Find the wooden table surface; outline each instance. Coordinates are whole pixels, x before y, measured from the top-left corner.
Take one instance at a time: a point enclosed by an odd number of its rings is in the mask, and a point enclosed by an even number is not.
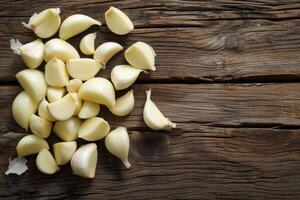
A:
[[[0,1],[0,166],[0,199],[246,199],[300,199],[300,24],[300,0],[256,0],[250,1],[220,0],[154,0],[148,1],[130,0],[126,1],[104,0],[74,1],[25,0],[21,1]],[[63,19],[72,14],[80,13],[89,15],[104,22],[103,14],[111,6],[118,7],[128,14],[135,24],[135,30],[128,35],[118,37],[110,32],[104,24],[100,29],[95,27],[69,41],[77,47],[80,38],[88,32],[98,31],[97,45],[107,41],[117,41],[126,48],[135,41],[144,41],[152,45],[157,53],[156,63],[157,71],[141,75],[133,87],[136,100],[136,108],[128,117],[121,118],[112,116],[106,109],[102,109],[100,115],[114,127],[121,125],[128,128],[131,140],[130,159],[132,166],[130,170],[125,169],[120,162],[106,151],[103,145],[103,141],[97,142],[99,149],[99,159],[95,179],[87,180],[73,175],[69,166],[62,167],[60,172],[52,176],[42,175],[35,167],[35,156],[29,156],[29,170],[21,176],[3,174],[8,164],[8,158],[16,156],[15,147],[19,139],[27,133],[14,122],[11,113],[11,107],[14,97],[22,90],[15,78],[15,74],[26,67],[20,58],[12,53],[9,47],[9,38],[18,38],[24,43],[32,41],[36,35],[21,25],[21,21],[27,21],[32,14],[50,7],[60,7]],[[155,132],[146,127],[142,119],[142,111],[145,100],[145,90],[151,88],[153,92],[152,97],[164,114],[177,124],[177,128],[169,132]],[[126,62],[120,53],[108,65],[107,69],[100,72],[99,76],[108,77],[113,66]],[[57,137],[51,136],[50,142],[58,141]]]

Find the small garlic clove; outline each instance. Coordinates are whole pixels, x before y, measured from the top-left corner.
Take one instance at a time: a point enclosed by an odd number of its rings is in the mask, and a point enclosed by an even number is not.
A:
[[[52,87],[48,87],[47,92],[47,98],[49,101],[51,103],[61,99],[64,95],[66,92],[65,88],[58,88]]]
[[[134,104],[135,102],[133,92],[133,90],[130,90],[124,95],[120,97],[116,100],[115,106],[111,107],[108,107],[109,109],[114,115],[119,116],[125,116],[129,114],[134,108]]]
[[[171,122],[168,118],[165,117],[157,107],[155,103],[151,100],[151,89],[150,89],[146,91],[147,100],[144,106],[143,114],[143,118],[145,122],[148,127],[154,130],[171,130],[171,129],[176,127],[176,124]]]
[[[80,79],[71,79],[66,86],[67,91],[71,93],[72,92],[78,92],[79,89],[83,83]]]
[[[38,115],[43,118],[47,120],[52,122],[56,120],[51,116],[51,114],[49,112],[48,108],[49,102],[44,98],[41,102],[38,108]]]
[[[84,121],[81,125],[78,132],[78,137],[83,139],[87,141],[95,141],[99,140],[103,138],[107,135],[110,130],[110,127],[108,123],[102,118],[97,117],[93,117]]]
[[[125,52],[125,58],[130,65],[139,69],[151,70],[154,71],[156,70],[155,63],[155,57],[156,55],[152,47],[149,45],[143,42],[136,42],[128,48]]]
[[[82,105],[82,101],[79,97],[78,93],[68,93],[74,98],[75,102],[75,108],[76,106],[75,113],[73,114],[74,116],[78,115],[78,114],[81,109]]]
[[[134,26],[132,22],[126,14],[120,10],[114,7],[110,7],[105,13],[105,20],[108,27],[112,32],[119,35],[123,35],[127,34],[133,30],[134,28]]]
[[[68,17],[62,22],[59,33],[59,37],[63,40],[66,40],[84,31],[93,25],[97,25],[101,26],[101,22],[94,19],[88,16],[81,14],[75,14]]]
[[[72,117],[74,114],[76,110],[76,99],[70,94],[68,94],[61,99],[51,103],[48,106],[49,111],[53,118],[57,120],[63,121],[68,119]]]
[[[56,172],[60,170],[60,169],[51,153],[46,149],[44,149],[38,153],[36,160],[36,165],[39,170],[40,171],[45,174],[54,174]]]
[[[49,146],[46,140],[39,137],[35,135],[26,135],[19,141],[16,147],[18,157],[23,157],[29,155],[35,154],[39,152],[44,149],[49,149]]]
[[[32,132],[33,133],[38,136],[42,138],[46,138],[50,136],[51,131],[52,127],[52,123],[45,119],[38,116],[34,114],[32,114],[30,120],[30,128]]]
[[[88,34],[82,38],[80,42],[80,46],[79,46],[82,53],[86,55],[90,55],[94,54],[95,50],[95,41],[97,33],[95,32],[96,33],[92,33]]]
[[[105,140],[105,145],[108,151],[115,156],[121,160],[122,160],[127,169],[131,167],[131,165],[128,161],[128,155],[130,146],[130,142],[129,137],[127,131],[125,127],[118,127],[110,132],[106,137]]]
[[[27,93],[36,101],[41,101],[46,95],[47,87],[44,76],[43,72],[40,71],[35,69],[26,69],[17,73],[16,77],[18,81]]]
[[[81,108],[79,114],[78,112],[78,117],[82,119],[86,119],[90,118],[95,117],[99,114],[100,110],[100,105],[92,102],[86,101],[84,101]]]
[[[45,65],[45,79],[47,83],[47,84],[53,87],[65,87],[69,81],[69,75],[66,68],[65,63],[61,60],[54,57]]]
[[[90,101],[95,103],[102,104],[108,106],[114,106],[115,104],[115,93],[114,88],[110,81],[104,78],[96,77],[98,78],[93,78],[85,82],[81,87],[78,92],[79,96],[82,100]]]
[[[77,117],[73,117],[69,119],[64,121],[57,121],[54,126],[53,130],[58,137],[67,142],[71,141],[75,141],[78,137],[78,131],[81,124],[81,119],[80,121]]]
[[[79,59],[72,59],[68,60],[66,64],[68,72],[72,78],[80,79],[80,80],[84,81],[92,78],[98,73],[102,66],[100,63],[93,59],[85,58],[81,58]]]
[[[93,58],[105,66],[108,61],[115,55],[123,49],[123,47],[119,44],[115,42],[106,42],[97,47],[97,49],[95,50]]]
[[[80,58],[80,57],[77,51],[72,45],[65,41],[57,38],[56,38],[49,40],[45,45],[44,54],[44,58],[46,62],[48,62],[53,58],[55,57],[65,62],[70,59],[73,59]]]
[[[70,142],[61,142],[53,144],[53,150],[55,159],[57,164],[60,165],[64,165],[68,163],[71,159],[77,148],[77,143],[74,141]]]

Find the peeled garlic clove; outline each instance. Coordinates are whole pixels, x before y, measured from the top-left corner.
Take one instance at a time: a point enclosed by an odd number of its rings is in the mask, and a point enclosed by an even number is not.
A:
[[[133,90],[131,90],[127,92],[127,93],[116,100],[115,106],[111,107],[108,107],[109,109],[114,115],[119,116],[125,116],[127,115],[133,110],[134,106],[134,99]]]
[[[38,136],[42,138],[46,138],[50,136],[51,131],[52,127],[52,123],[34,114],[32,114],[30,120],[30,128],[32,132],[33,133]]]
[[[112,32],[119,35],[123,35],[127,34],[134,29],[134,25],[133,24],[127,15],[120,10],[114,7],[110,7],[108,11],[105,12],[105,20],[108,27]]]
[[[92,55],[95,51],[95,44],[96,34],[98,33],[91,33],[89,34],[88,34],[82,38],[80,42],[80,46],[79,46],[82,53],[86,55]]]
[[[129,137],[127,131],[125,127],[118,127],[110,132],[106,137],[105,140],[105,145],[108,151],[115,156],[121,160],[122,160],[127,169],[131,167],[131,165],[128,161],[128,156],[130,144]]]
[[[71,160],[72,156],[75,152],[77,148],[77,145],[75,141],[71,142],[61,142],[53,144],[53,150],[55,159],[57,164],[60,165],[64,165],[68,163]]]
[[[44,98],[41,102],[38,108],[38,115],[43,118],[47,120],[52,122],[56,120],[51,116],[51,114],[49,113],[48,106],[49,104],[47,100]]]
[[[52,87],[48,87],[47,92],[47,98],[49,101],[51,103],[61,99],[66,92],[65,88],[58,88]]]
[[[58,171],[60,170],[60,169],[57,164],[54,158],[50,152],[46,149],[40,151],[37,156],[36,161],[36,165],[37,167],[42,173],[47,174],[53,174]]]
[[[60,13],[60,9],[58,8],[51,8],[45,10],[38,14],[34,13],[27,24],[23,22],[21,23],[27,28],[32,29],[37,36],[41,38],[48,38],[52,36],[57,32],[59,28],[61,23],[61,19],[59,15]]]
[[[86,58],[82,58],[78,59],[71,59],[66,62],[67,69],[71,77],[82,80],[83,81],[93,78],[99,71],[101,68],[102,67],[100,63],[93,59]]]
[[[21,139],[18,143],[16,148],[18,156],[19,157],[23,157],[29,155],[35,154],[39,152],[44,149],[49,149],[49,146],[46,140],[39,137],[35,135],[27,135]]]
[[[108,61],[115,55],[123,49],[123,47],[119,44],[115,42],[107,42],[102,44],[95,50],[93,58],[105,66]]]
[[[124,54],[127,61],[130,65],[139,69],[151,70],[155,71],[156,70],[155,63],[155,57],[156,55],[152,47],[149,45],[143,42],[136,42],[127,49]]]
[[[10,42],[10,47],[14,52],[16,54],[21,55],[22,58],[25,64],[30,68],[37,68],[43,61],[44,49],[44,45],[42,41],[43,40],[38,39],[24,45],[17,40],[13,39],[11,39]]]
[[[81,109],[82,105],[82,101],[79,97],[78,93],[68,93],[74,98],[75,102],[75,108],[76,106],[75,113],[72,115],[78,115],[78,114]]]
[[[53,130],[59,138],[60,138],[64,141],[73,141],[77,139],[78,137],[78,131],[81,124],[81,122],[78,118],[74,117],[64,121],[57,121],[54,126]]]
[[[40,101],[46,96],[47,86],[45,80],[44,75],[41,71],[34,69],[26,69],[17,73],[16,77],[18,81],[27,93],[36,101]]]
[[[69,75],[66,68],[65,63],[61,60],[54,57],[45,65],[45,79],[48,85],[55,87],[62,87],[66,86],[69,81]]]
[[[73,79],[71,80],[70,80],[66,86],[66,88],[68,92],[78,92],[79,89],[83,83],[80,79]]]
[[[76,99],[70,94],[68,94],[61,99],[51,103],[48,106],[49,111],[53,118],[57,120],[63,121],[68,119],[72,117],[74,114],[76,110]]]
[[[110,130],[110,127],[108,123],[102,118],[97,117],[93,117],[84,121],[81,125],[78,132],[78,137],[83,139],[87,141],[94,141],[99,140],[103,138],[107,135]]]
[[[144,120],[148,127],[154,130],[171,130],[171,129],[176,127],[176,124],[171,122],[170,120],[163,115],[157,107],[155,103],[151,100],[151,89],[150,89],[146,91],[147,100],[144,106],[143,115]]]
[[[29,95],[24,91],[20,93],[19,93],[15,99],[14,100],[12,107],[12,113],[15,120],[21,127],[27,130],[28,128],[30,119],[32,114],[33,114],[37,111],[38,103]]]
[[[114,106],[115,104],[115,93],[114,88],[110,81],[104,78],[96,77],[98,78],[93,78],[87,81],[83,84],[79,90],[79,97],[83,100],[90,101],[95,103],[102,104],[108,106]]]
[[[50,40],[45,44],[44,54],[44,58],[46,62],[50,61],[51,59],[55,57],[65,62],[70,59],[73,59],[80,58],[80,57],[77,51],[72,45],[65,41],[60,39],[55,38]]]
[[[78,115],[78,117],[82,119],[86,119],[90,118],[95,117],[99,114],[100,110],[100,105],[92,102],[86,101],[84,101],[82,106]]]

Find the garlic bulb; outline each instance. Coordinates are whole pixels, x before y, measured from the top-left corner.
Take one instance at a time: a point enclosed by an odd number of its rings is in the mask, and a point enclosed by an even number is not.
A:
[[[132,167],[131,166],[131,165],[128,161],[128,156],[130,144],[129,137],[127,131],[125,127],[118,127],[110,132],[106,137],[105,140],[105,145],[108,151],[112,154],[118,158],[123,161],[124,165],[128,168]]]
[[[78,112],[78,117],[82,119],[86,119],[90,118],[95,117],[99,114],[100,110],[100,105],[92,102],[86,101],[84,101],[81,108],[79,114]]]
[[[82,53],[86,55],[92,55],[95,51],[95,44],[96,34],[98,33],[94,32],[96,33],[92,33],[88,34],[82,38],[80,42],[80,46],[79,46]]]
[[[111,107],[108,107],[109,109],[114,115],[119,116],[125,116],[129,114],[134,108],[134,99],[133,90],[131,90],[127,92],[127,93],[116,100],[115,106]]]
[[[20,55],[27,67],[32,68],[36,68],[43,62],[44,50],[44,44],[41,39],[37,39],[31,42],[24,45],[21,43],[16,39],[11,39],[10,42],[10,47],[14,52],[16,54]]]
[[[53,87],[63,87],[67,85],[69,81],[69,75],[66,68],[65,63],[61,60],[54,57],[45,65],[45,79],[47,83],[47,84]]]
[[[51,116],[51,114],[49,112],[48,108],[49,102],[44,98],[41,102],[38,108],[38,114],[40,117],[52,122],[56,120]]]
[[[104,65],[104,69],[106,64],[114,55],[115,55],[123,49],[123,47],[119,44],[115,42],[107,42],[102,44],[98,47],[97,48],[94,53],[94,59],[98,61],[99,62]]]
[[[40,117],[34,114],[32,114],[30,120],[30,128],[32,132],[33,133],[38,136],[42,138],[46,138],[50,136],[51,131],[52,127],[52,123],[43,118]]]
[[[99,140],[103,138],[107,135],[110,130],[110,127],[108,123],[102,118],[97,117],[93,117],[84,121],[81,125],[78,132],[78,137],[83,139],[87,141],[94,141]]]
[[[63,121],[68,119],[72,117],[74,114],[76,110],[76,99],[70,94],[68,94],[61,99],[51,103],[48,106],[49,111],[53,118],[57,120]]]
[[[36,161],[36,165],[37,167],[42,173],[47,174],[53,174],[58,171],[60,170],[60,169],[57,164],[51,153],[47,149],[43,149],[45,150],[40,151],[37,156]]]
[[[99,71],[101,68],[102,67],[100,63],[93,59],[85,58],[81,58],[79,59],[71,59],[67,61],[66,66],[67,64],[67,69],[71,77],[74,78],[79,79],[83,81],[93,78]]]
[[[75,113],[73,114],[74,116],[77,115],[78,115],[78,114],[81,109],[82,105],[82,101],[79,97],[78,93],[68,93],[74,98],[75,102]]]
[[[48,38],[52,36],[57,32],[59,28],[61,23],[61,19],[59,15],[60,13],[60,9],[58,8],[51,8],[45,10],[38,14],[34,13],[27,24],[23,22],[22,23],[26,28],[31,29],[32,29],[37,36],[41,38]]]
[[[119,35],[123,35],[127,34],[134,29],[134,25],[133,24],[127,15],[120,10],[114,7],[110,7],[108,11],[105,12],[105,20],[108,27],[112,32]]]
[[[78,132],[80,125],[81,127],[81,122],[78,118],[74,117],[64,121],[57,121],[54,126],[53,130],[57,136],[63,140],[63,141],[67,141],[67,142],[76,140],[78,137]]]
[[[62,98],[66,92],[66,89],[64,88],[58,88],[52,87],[48,87],[47,92],[47,99],[48,99],[50,103],[54,102]]]
[[[171,129],[176,127],[176,124],[171,122],[170,120],[163,115],[157,107],[155,103],[151,100],[151,89],[150,89],[146,91],[147,100],[144,106],[143,115],[144,120],[148,127],[154,130],[171,130]]]
[[[18,156],[19,157],[23,157],[29,155],[35,154],[39,152],[44,149],[49,149],[49,146],[46,140],[39,137],[35,135],[26,135],[19,141],[16,148]]]
[[[83,83],[80,79],[73,79],[71,80],[70,80],[66,86],[66,88],[68,92],[78,92],[79,89]]]
[[[101,26],[101,22],[94,19],[88,16],[81,14],[75,14],[68,17],[62,22],[59,33],[59,36],[62,40],[66,40],[84,31],[93,25],[97,25]]]
[[[79,176],[86,178],[94,178],[97,164],[98,153],[97,152],[97,146],[95,143],[91,143],[82,146],[76,151],[72,157],[71,162],[71,167],[73,171],[73,173]]]
[[[149,45],[143,42],[136,42],[127,49],[124,54],[126,59],[128,63],[134,67],[139,68],[137,69],[142,69],[155,71],[156,67],[155,66],[155,57],[156,55],[152,47]]]
[[[71,160],[72,156],[75,152],[77,148],[77,143],[74,141],[70,142],[61,142],[53,144],[53,150],[55,159],[57,164],[60,165],[64,165],[68,163]]]

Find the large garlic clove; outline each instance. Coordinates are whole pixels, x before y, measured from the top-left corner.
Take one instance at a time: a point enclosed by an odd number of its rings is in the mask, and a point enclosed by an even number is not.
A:
[[[96,77],[98,78],[93,78],[87,81],[83,84],[79,90],[79,97],[83,100],[90,101],[95,103],[102,104],[108,106],[114,106],[115,104],[115,93],[114,88],[110,81],[104,78]]]
[[[73,142],[61,142],[53,144],[53,150],[55,159],[57,164],[60,165],[64,165],[68,163],[71,160],[72,156],[75,152],[77,148],[77,145],[75,141],[71,141]]]
[[[41,71],[34,69],[26,69],[17,73],[16,77],[18,81],[27,93],[36,101],[40,101],[46,96],[47,86],[45,80],[44,75]]]
[[[52,122],[56,120],[51,116],[51,114],[49,112],[48,108],[49,102],[44,98],[41,102],[38,108],[38,115],[43,118],[47,120]]]
[[[115,156],[121,160],[128,169],[129,167],[130,169],[131,165],[128,161],[128,155],[130,146],[130,142],[129,137],[127,131],[125,127],[118,127],[110,132],[106,137],[105,140],[105,145],[108,151]]]
[[[21,55],[22,59],[28,68],[36,68],[43,62],[44,50],[44,44],[41,39],[37,39],[31,42],[24,45],[23,45],[17,40],[11,39],[10,42],[10,47],[16,54]]]
[[[139,75],[141,71],[147,72],[144,70],[139,69],[129,66],[131,65],[116,65],[111,72],[111,80],[116,90],[120,90],[125,89],[129,87],[135,82]]]
[[[27,24],[23,22],[21,23],[27,28],[32,29],[37,36],[41,38],[48,38],[52,36],[57,32],[59,28],[61,23],[61,19],[59,15],[60,13],[60,9],[58,8],[51,8],[45,10],[38,14],[34,13]]]
[[[80,79],[71,79],[66,86],[67,91],[70,92],[78,92],[79,89],[83,83]]]
[[[52,87],[48,87],[47,92],[47,98],[49,101],[51,103],[61,99],[64,95],[66,93],[66,89],[64,88],[58,88]]]
[[[55,38],[50,40],[45,44],[44,54],[44,58],[46,62],[50,61],[51,59],[55,57],[65,62],[70,59],[73,59],[80,58],[80,57],[77,51],[72,45],[65,41],[60,39]]]
[[[51,103],[48,106],[49,111],[53,118],[57,120],[63,121],[68,119],[72,117],[74,114],[76,110],[76,99],[70,94],[68,94],[61,99]]]
[[[54,126],[53,130],[57,136],[63,140],[63,141],[67,141],[67,142],[76,140],[78,137],[78,131],[81,124],[81,122],[78,118],[74,117],[64,121],[57,121]]]
[[[49,149],[49,146],[46,140],[39,137],[35,135],[26,135],[19,141],[16,147],[18,157],[23,157],[29,155],[35,154],[39,152],[44,149]]]
[[[82,58],[78,59],[71,59],[66,62],[67,69],[71,77],[82,80],[83,81],[93,78],[99,71],[101,68],[102,67],[100,63],[93,59],[86,58]]]
[[[47,149],[43,149],[45,150],[40,151],[37,156],[36,161],[36,165],[39,170],[40,171],[45,174],[53,174],[58,171],[60,170],[60,169],[51,153]]]
[[[143,42],[136,42],[127,49],[124,54],[127,61],[130,65],[139,69],[151,70],[155,71],[156,67],[155,66],[155,57],[156,55],[152,47],[149,45]]]
[[[95,117],[99,114],[100,110],[100,106],[99,104],[87,101],[84,101],[79,113],[78,112],[78,117],[82,119],[86,119],[90,118]]]
[[[94,54],[95,50],[95,41],[97,33],[95,32],[96,33],[92,33],[88,34],[82,38],[80,42],[80,46],[79,46],[82,53],[86,55],[90,55]]]
[[[148,127],[154,130],[171,130],[171,129],[176,127],[176,124],[171,122],[169,119],[165,117],[157,107],[155,103],[151,100],[151,89],[150,89],[146,91],[147,100],[144,106],[143,114],[143,118]]]
[[[106,63],[115,55],[123,49],[123,47],[119,44],[115,42],[106,42],[97,47],[97,49],[95,50],[93,58],[105,66],[103,67],[105,68]]]
[[[61,60],[54,57],[45,65],[45,79],[48,85],[55,87],[64,87],[68,84],[69,80],[69,75],[66,68],[65,63]]]
[[[108,27],[112,32],[119,35],[123,35],[127,34],[134,29],[134,26],[132,22],[127,15],[120,10],[114,7],[110,7],[105,13],[105,20]]]
[[[15,120],[21,127],[27,130],[28,130],[29,122],[32,114],[33,114],[37,111],[38,103],[29,95],[24,91],[20,93],[19,93],[15,99],[14,100],[12,107],[12,113]]]
[[[75,113],[73,114],[74,116],[77,115],[78,115],[78,114],[81,109],[82,105],[82,101],[79,97],[78,93],[68,93],[74,98],[75,102]]]
[[[32,132],[33,133],[38,136],[42,138],[46,138],[50,136],[51,131],[52,127],[52,123],[43,118],[40,117],[34,114],[32,114],[30,120],[30,128]]]
[[[97,25],[101,26],[101,22],[94,19],[88,16],[81,14],[75,14],[68,17],[62,22],[59,33],[59,36],[62,40],[66,40],[84,31],[93,25]]]
[[[115,106],[111,107],[108,107],[109,109],[114,115],[119,116],[125,116],[129,114],[134,108],[134,104],[135,100],[134,99],[133,90],[130,90],[124,95],[120,97],[116,100]]]
[[[99,140],[103,138],[107,135],[110,130],[110,127],[108,123],[102,118],[97,117],[93,117],[84,121],[81,125],[78,132],[78,137],[83,139],[87,141],[94,141]]]

